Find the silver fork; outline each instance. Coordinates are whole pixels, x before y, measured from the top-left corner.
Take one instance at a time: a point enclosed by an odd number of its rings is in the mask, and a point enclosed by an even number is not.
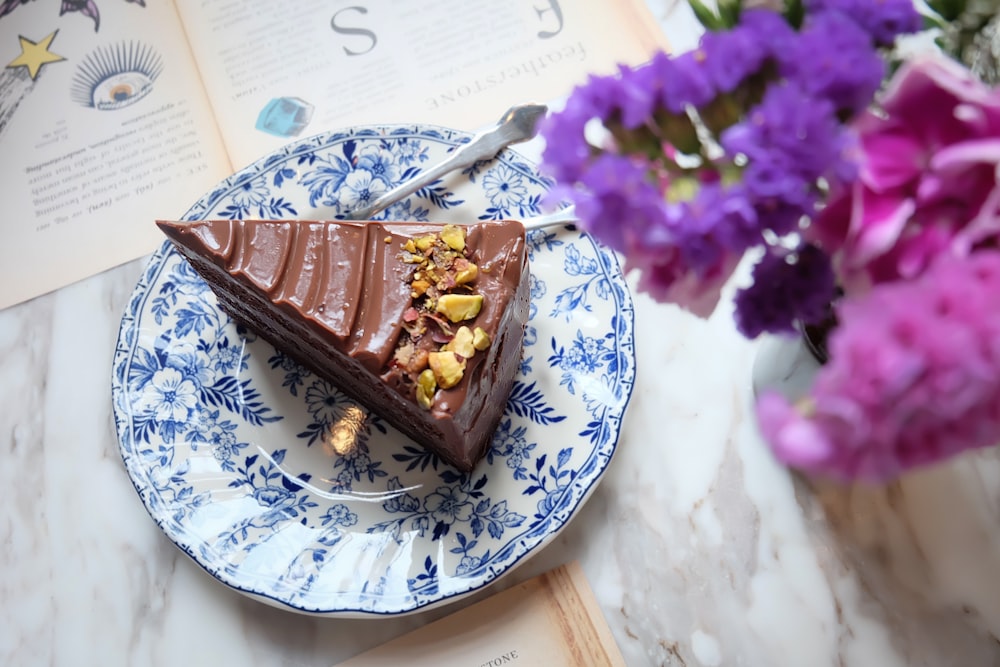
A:
[[[579,220],[575,212],[575,207],[572,205],[551,213],[546,214],[523,219],[521,221],[527,231],[553,226],[564,225],[575,225]]]
[[[349,220],[368,220],[374,215],[454,170],[468,167],[479,161],[492,158],[508,146],[529,140],[535,136],[539,121],[547,111],[547,106],[533,103],[526,103],[511,107],[500,119],[495,127],[475,135],[469,142],[462,145],[452,152],[446,159],[420,174],[388,191],[367,206],[350,212],[345,217]]]

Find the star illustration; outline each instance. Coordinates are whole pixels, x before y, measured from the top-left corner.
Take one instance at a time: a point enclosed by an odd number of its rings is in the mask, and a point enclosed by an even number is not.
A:
[[[19,35],[20,44],[22,51],[20,55],[8,64],[6,68],[26,67],[30,76],[35,81],[43,65],[64,60],[66,59],[48,50],[57,33],[58,29],[37,43]]]

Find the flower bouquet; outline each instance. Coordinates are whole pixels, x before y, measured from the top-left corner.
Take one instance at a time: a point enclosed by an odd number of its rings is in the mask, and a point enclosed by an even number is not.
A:
[[[761,431],[779,460],[807,471],[849,479],[885,480],[908,469],[1000,441],[1000,93],[982,80],[996,76],[996,59],[980,57],[996,45],[996,1],[929,0],[922,15],[910,0],[789,0],[766,3],[719,0],[717,13],[689,0],[707,31],[694,50],[674,56],[659,53],[647,64],[579,85],[544,127],[543,165],[555,179],[554,200],[574,203],[583,227],[624,256],[626,270],[637,273],[639,290],[705,317],[716,309],[722,289],[742,261],[753,262],[749,282],[734,293],[735,325],[747,338],[769,333],[800,335],[804,328],[832,325],[827,342],[828,356],[808,394],[793,403],[776,393],[762,392],[756,405]],[[915,32],[937,38],[940,49],[900,59],[899,38]]]

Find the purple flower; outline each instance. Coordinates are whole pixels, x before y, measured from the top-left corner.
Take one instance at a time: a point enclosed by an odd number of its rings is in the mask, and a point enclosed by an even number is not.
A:
[[[760,230],[768,230],[780,236],[798,231],[806,213],[802,212],[804,207],[779,200],[756,202],[756,211],[759,221]],[[813,206],[810,199],[809,207]]]
[[[648,72],[651,68],[647,65],[636,69],[623,65],[619,69],[617,90],[615,96],[617,107],[618,116],[622,125],[628,129],[635,129],[648,122],[655,108],[659,94],[659,88],[656,82],[652,81]]]
[[[815,202],[815,182],[805,179],[798,171],[794,162],[787,156],[779,152],[766,152],[762,152],[751,160],[744,171],[743,178],[744,186],[753,199],[765,210],[769,208],[776,209],[781,205],[793,208],[800,216],[812,208]],[[775,229],[779,233],[786,233],[789,229]],[[787,218],[781,217],[781,223],[788,222]]]
[[[667,216],[670,227],[672,242],[677,248],[684,266],[698,275],[708,272],[718,264],[725,250],[720,246],[715,234],[719,219],[718,211],[709,206],[705,206],[701,201],[696,200],[691,203],[667,205]]]
[[[751,285],[737,292],[735,298],[737,327],[747,338],[754,338],[762,333],[794,333],[797,323],[817,323],[823,319],[836,293],[836,281],[830,259],[821,249],[807,244],[792,256],[776,251],[768,252],[753,269]]]
[[[592,118],[606,119],[615,111],[621,108],[621,81],[619,77],[614,75],[601,76],[595,75],[590,75],[586,86],[579,90],[579,99],[583,107]]]
[[[665,226],[663,198],[659,190],[648,181],[645,165],[628,158],[610,154],[603,154],[595,159],[588,169],[580,178],[579,187],[569,192],[568,196],[574,200],[584,228],[610,247],[627,254],[648,237]]]
[[[806,181],[814,181],[821,177],[845,180],[852,178],[856,169],[850,159],[853,140],[837,120],[833,106],[828,102],[810,95],[806,90],[792,83],[772,85],[759,105],[750,112],[746,120],[725,132],[722,137],[722,144],[730,154],[743,153],[752,161],[759,158],[782,159],[787,161],[784,168],[797,174]]]
[[[779,13],[764,9],[752,9],[743,11],[740,16],[740,28],[753,35],[759,44],[767,49],[768,55],[777,62],[783,62],[788,56],[792,44],[797,38],[797,33]]]
[[[692,201],[672,202],[660,202],[655,212],[651,211],[642,217],[642,223],[627,233],[627,248],[625,254],[625,270],[639,272],[638,289],[648,294],[656,301],[674,303],[701,317],[709,316],[717,304],[722,288],[736,267],[743,252],[730,250],[720,243],[718,226],[721,219],[716,213],[712,196],[703,194]]]
[[[722,288],[729,279],[739,262],[740,254],[726,253],[721,255],[717,264],[699,273],[694,272],[683,260],[677,246],[668,243],[664,244],[655,243],[643,246],[626,256],[625,270],[637,270],[639,274],[637,288],[657,301],[676,304],[700,317],[708,317],[714,310],[719,300]]]
[[[767,35],[761,33],[752,21],[752,27],[738,26],[729,31],[707,32],[702,38],[693,58],[701,67],[703,74],[717,93],[726,93],[732,91],[749,76],[757,73],[771,54],[770,46]]]
[[[699,193],[699,198],[715,208],[718,218],[714,233],[720,245],[729,251],[741,253],[759,244],[762,239],[762,221],[742,182],[723,187],[705,183]]]
[[[677,88],[664,98],[664,104],[674,112],[679,112],[684,107],[677,103],[681,100],[696,107],[702,107],[718,94],[731,92],[739,87],[747,78],[760,72],[768,61],[786,58],[790,47],[796,38],[796,33],[780,14],[767,10],[751,10],[742,13],[739,24],[728,31],[711,31],[704,34],[695,50],[672,59],[673,69],[662,67]]]
[[[685,264],[693,271],[699,274],[712,271],[726,254],[740,254],[762,242],[762,234],[757,213],[740,183],[725,186],[719,181],[698,184],[696,194],[688,201],[669,203],[665,205],[666,225],[671,243],[676,245]]]
[[[785,57],[796,33],[778,13],[764,10],[753,10],[742,13],[741,24],[728,31],[708,32],[701,39],[696,49],[674,56],[658,52],[647,65],[633,70],[625,68],[621,71],[624,88],[613,91],[614,98],[622,107],[626,127],[634,127],[641,110],[648,109],[651,113],[657,105],[674,114],[683,113],[688,106],[699,108],[709,104],[718,94],[732,92],[748,77],[758,73],[769,59]],[[651,98],[639,90],[652,92]]]
[[[838,111],[844,111],[854,114],[869,105],[885,74],[885,63],[873,46],[869,37],[850,17],[838,12],[824,12],[808,17],[781,72],[809,94],[830,101]]]
[[[575,87],[561,111],[552,114],[541,122],[540,132],[545,141],[542,157],[547,171],[558,180],[566,183],[578,180],[586,169],[589,161],[597,149],[588,143],[585,133],[588,123],[596,119],[608,126],[619,124],[628,129],[640,127],[649,119],[661,93],[662,83],[651,79],[650,66],[634,69],[623,66],[617,76],[591,76],[586,85]]]
[[[652,85],[659,91],[659,104],[673,114],[684,113],[687,106],[702,107],[713,99],[716,92],[710,81],[705,75],[703,64],[704,54],[700,54],[696,51],[690,51],[672,58],[662,53],[657,54],[650,62],[648,75],[652,81]]]
[[[593,149],[587,142],[584,133],[585,126],[593,116],[591,111],[586,105],[586,101],[579,87],[568,98],[566,105],[562,111],[551,114],[541,122],[540,133],[546,141],[542,156],[545,168],[557,181],[568,183],[576,180],[586,167]]]
[[[639,288],[658,300],[675,303],[701,316],[710,314],[718,301],[720,290],[747,248],[760,242],[762,234],[756,224],[756,213],[739,185],[724,188],[717,182],[695,184],[692,199],[683,201],[666,201],[665,196],[649,179],[649,165],[632,158],[606,153],[593,159],[574,187],[559,187],[554,190],[554,197],[574,200],[581,226],[602,242],[626,256],[626,270],[639,272]]]
[[[750,112],[745,120],[729,128],[722,134],[721,143],[729,155],[743,154],[749,160],[742,178],[750,197],[760,205],[765,218],[768,210],[782,211],[782,215],[772,218],[776,226],[766,226],[781,234],[791,230],[782,227],[812,209],[817,195],[817,180],[821,178],[834,183],[851,179],[856,169],[850,158],[854,144],[853,137],[837,122],[833,106],[827,101],[813,97],[795,83],[771,84],[760,104]]]
[[[847,297],[838,307],[839,324],[829,340],[830,361],[819,370],[809,396],[794,406],[774,394],[764,394],[756,406],[762,432],[778,458],[788,464],[833,477],[884,480],[910,468],[935,462],[969,449],[995,445],[1000,422],[1000,251],[982,250],[965,258],[942,256],[924,275],[913,281],[880,284],[864,295]]]
[[[809,21],[805,38],[795,31],[778,12],[759,9],[742,12],[741,22],[731,30],[706,33],[695,50],[672,57],[658,52],[645,67],[621,67],[616,76],[594,77],[571,93],[564,109],[543,124],[543,166],[558,182],[548,201],[574,201],[584,229],[626,257],[626,268],[639,272],[638,288],[660,301],[674,302],[697,314],[709,315],[717,302],[720,290],[747,249],[763,244],[765,232],[783,235],[797,231],[802,218],[813,214],[825,190],[855,177],[853,135],[843,128],[837,114],[843,104],[852,109],[864,95],[871,97],[869,77],[881,67],[867,33],[833,10]],[[782,310],[760,327],[778,329],[809,313],[808,285],[804,294],[783,293]],[[719,159],[707,157],[705,136],[699,136],[687,111],[696,108],[708,133],[716,132],[726,155]],[[612,138],[605,146],[590,146],[584,133],[593,121],[602,122]],[[833,32],[828,45],[816,37],[828,27]],[[817,269],[818,261],[803,261],[796,270]],[[812,69],[800,62],[806,55],[819,61]],[[692,169],[679,157],[680,153],[698,160]],[[834,53],[848,57],[845,66],[833,57]],[[788,72],[803,80],[781,78]],[[818,283],[819,272],[806,275]],[[741,106],[761,99],[752,109]]]
[[[912,0],[806,0],[805,5],[808,13],[815,13],[827,11],[837,12],[849,17],[868,33],[873,41],[880,46],[890,46],[898,35],[920,31],[922,20]]]
[[[719,243],[716,234],[721,218],[720,211],[714,204],[720,193],[714,192],[705,197],[706,189],[702,188],[698,195],[691,202],[673,203],[666,205],[667,220],[670,242],[677,247],[683,264],[690,270],[699,275],[706,273],[718,264],[725,251]],[[716,186],[709,186],[709,190],[717,190]]]

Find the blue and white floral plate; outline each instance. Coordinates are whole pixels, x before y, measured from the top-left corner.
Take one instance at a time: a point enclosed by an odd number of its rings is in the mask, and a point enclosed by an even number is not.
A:
[[[614,452],[635,375],[632,304],[616,258],[585,234],[549,229],[530,233],[531,315],[520,373],[488,455],[471,475],[457,473],[248,331],[241,330],[218,309],[213,293],[166,241],[154,255],[136,287],[122,320],[113,367],[113,402],[124,465],[149,513],[172,541],[222,583],[271,604],[311,614],[346,616],[398,615],[443,604],[480,589],[534,555],[564,527],[598,483]],[[333,218],[402,181],[469,139],[468,133],[427,126],[358,127],[293,143],[227,179],[187,211],[186,218]],[[450,221],[532,216],[551,183],[515,152],[508,153],[435,183],[383,214],[384,218]]]

